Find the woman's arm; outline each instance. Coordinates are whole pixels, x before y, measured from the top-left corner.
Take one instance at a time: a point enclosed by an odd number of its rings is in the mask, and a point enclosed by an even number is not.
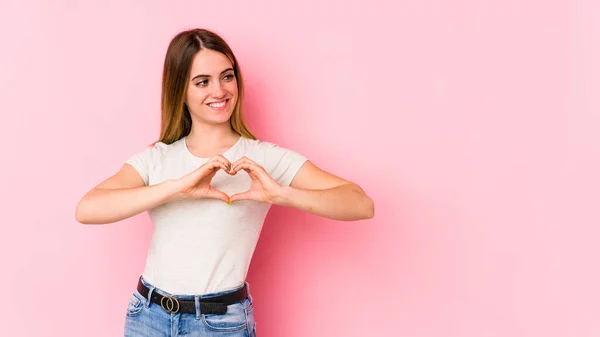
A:
[[[160,205],[176,198],[178,189],[172,181],[167,181],[163,183],[150,186],[145,186],[144,182],[140,176],[134,168],[128,164],[124,164],[118,173],[103,182],[91,190],[81,199],[76,208],[76,220],[83,224],[106,224],[116,222],[130,217]]]
[[[374,216],[374,203],[366,194],[360,186],[338,177],[319,168],[308,160],[296,174],[290,186],[282,186],[278,194],[273,200],[274,204],[291,207],[331,219],[347,221],[369,219]]]
[[[118,173],[104,181],[86,194],[78,204],[76,210],[76,220],[85,224],[103,224],[115,222],[154,208],[162,204],[179,199],[190,199],[203,198],[218,199],[229,203],[229,197],[223,192],[213,189],[210,183],[218,170],[228,171],[230,162],[220,154],[212,158],[195,170],[177,179],[169,179],[162,183],[149,186],[145,186],[145,182],[136,169],[128,163],[124,164]]]
[[[309,161],[305,162],[296,175],[289,186],[281,186],[268,174],[264,168],[248,158],[243,157],[232,165],[231,174],[235,174],[243,169],[252,177],[252,184],[248,191],[236,194],[230,197],[231,203],[240,200],[253,200],[281,205],[296,208],[317,215],[336,220],[342,220],[346,221],[368,219],[374,217],[374,207],[373,202],[358,185],[348,181],[322,170]]]

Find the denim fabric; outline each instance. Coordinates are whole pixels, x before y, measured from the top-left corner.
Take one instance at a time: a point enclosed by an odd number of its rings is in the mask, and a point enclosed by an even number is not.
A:
[[[124,337],[136,337],[140,336],[149,337],[199,336],[232,337],[256,337],[256,326],[254,318],[254,309],[248,283],[246,283],[249,295],[244,301],[227,306],[227,313],[223,315],[211,314],[201,314],[199,308],[199,298],[211,297],[235,291],[237,289],[199,296],[188,295],[184,296],[172,295],[157,288],[145,281],[142,276],[142,283],[150,289],[147,299],[136,290],[131,297],[126,311],[125,332]],[[174,314],[166,311],[160,305],[149,301],[148,299],[154,291],[163,295],[167,295],[179,299],[196,300],[196,313],[178,313]]]

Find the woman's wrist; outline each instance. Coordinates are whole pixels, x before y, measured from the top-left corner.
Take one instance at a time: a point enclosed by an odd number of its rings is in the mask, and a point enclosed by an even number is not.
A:
[[[275,193],[275,195],[271,198],[270,202],[277,205],[282,206],[287,206],[289,203],[290,198],[293,193],[294,188],[293,188],[289,186],[280,186]]]
[[[169,202],[185,198],[183,194],[182,194],[180,185],[178,180],[174,179],[169,179],[158,185],[162,185],[163,191],[165,195],[166,202]]]

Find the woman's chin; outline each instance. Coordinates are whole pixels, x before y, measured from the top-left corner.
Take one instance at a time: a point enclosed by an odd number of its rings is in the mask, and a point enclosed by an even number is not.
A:
[[[208,124],[215,124],[215,125],[219,124],[228,123],[230,119],[231,115],[232,114],[222,114],[218,116],[213,115],[211,116],[205,116],[205,118],[201,118],[201,120]]]

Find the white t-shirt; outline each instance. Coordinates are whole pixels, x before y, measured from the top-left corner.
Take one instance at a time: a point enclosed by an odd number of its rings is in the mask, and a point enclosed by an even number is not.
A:
[[[266,216],[271,204],[247,200],[237,201],[231,204],[215,199],[194,199],[169,202],[148,211],[154,228],[143,276],[151,284],[174,295],[200,295],[233,289],[243,284]],[[188,149],[184,137],[171,144],[159,143],[134,155],[126,161],[137,170],[147,185],[155,185],[170,179],[177,179],[191,172],[210,159],[195,157]],[[261,165],[279,184],[288,186],[307,158],[295,152],[267,142],[241,137],[237,143],[223,154],[232,164],[243,155]],[[214,188],[230,195],[248,190],[252,180],[243,169],[233,176],[219,170],[210,183]]]

